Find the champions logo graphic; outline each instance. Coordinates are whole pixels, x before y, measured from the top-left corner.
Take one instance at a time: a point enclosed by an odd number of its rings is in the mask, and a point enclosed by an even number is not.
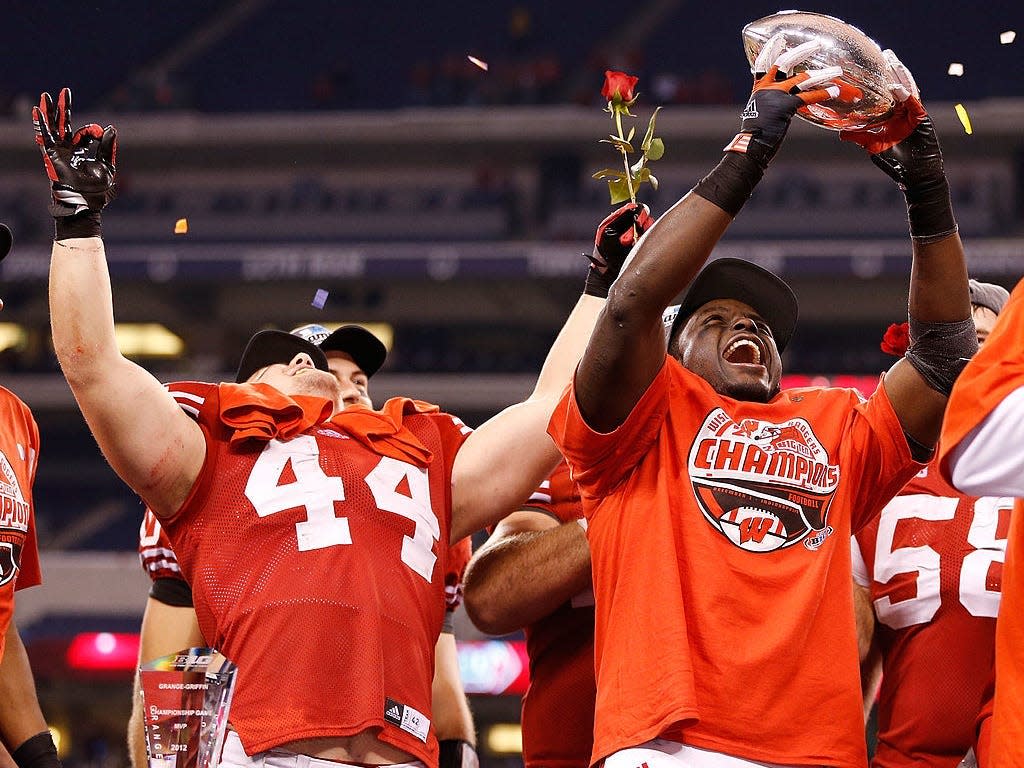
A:
[[[832,531],[827,524],[828,511],[839,482],[840,472],[805,420],[796,418],[779,424],[749,418],[736,422],[721,409],[715,409],[706,418],[690,450],[688,467],[695,496],[706,519],[735,545],[750,552],[768,552],[803,542],[808,549],[818,549]]]
[[[23,542],[28,529],[30,507],[23,497],[15,472],[6,456],[0,451],[0,586],[7,584],[14,579],[20,564],[20,556]]]

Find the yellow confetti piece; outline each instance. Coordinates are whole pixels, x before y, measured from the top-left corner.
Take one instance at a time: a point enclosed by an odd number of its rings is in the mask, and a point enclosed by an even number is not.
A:
[[[188,231],[188,222],[186,218],[181,218],[176,221],[174,228],[174,234],[186,234]]]
[[[468,60],[483,71],[487,71],[489,67],[488,63],[469,54],[467,57]]]
[[[1000,34],[1000,43],[1005,45],[1007,44],[1011,44],[1015,41],[1016,33],[1012,30],[1008,30]]]
[[[970,118],[965,107],[959,103],[955,105],[955,110],[964,128],[966,134],[971,135],[973,131]]]

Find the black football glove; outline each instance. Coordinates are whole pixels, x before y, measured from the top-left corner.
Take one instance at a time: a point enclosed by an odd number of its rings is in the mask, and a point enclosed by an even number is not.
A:
[[[73,133],[71,126],[71,93],[67,87],[60,91],[56,104],[48,93],[42,93],[38,107],[33,107],[32,114],[36,137],[51,184],[52,200],[49,210],[57,222],[59,240],[62,228],[73,232],[64,236],[87,236],[99,234],[99,213],[115,195],[116,153],[117,145],[116,130],[112,125],[102,128],[96,124],[85,125]]]
[[[840,138],[860,145],[868,151],[872,162],[896,182],[905,195],[912,237],[923,242],[932,242],[945,238],[958,230],[949,197],[949,189],[938,139],[932,122],[919,99],[917,86],[912,75],[891,50],[883,51],[889,69],[890,87],[897,101],[892,115],[880,126],[854,131],[841,131]]]
[[[792,49],[785,49],[785,39],[780,35],[775,35],[765,43],[753,66],[755,80],[751,95],[741,116],[741,131],[725,149],[746,154],[765,170],[784,139],[792,119],[799,108],[839,96],[840,89],[835,80],[843,74],[840,67],[832,67],[789,74],[795,66],[808,60],[822,45],[816,41],[810,41]]]
[[[647,206],[635,203],[628,203],[608,215],[597,227],[592,254],[584,254],[591,262],[584,293],[606,298],[611,285],[617,277],[626,259],[639,238],[651,225],[654,221]]]

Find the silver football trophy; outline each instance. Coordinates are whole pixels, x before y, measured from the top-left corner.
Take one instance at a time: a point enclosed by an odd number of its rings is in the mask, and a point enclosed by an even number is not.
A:
[[[149,768],[215,768],[219,764],[225,735],[236,670],[235,665],[212,648],[189,648],[139,666],[140,685],[144,706],[144,725]]]
[[[749,23],[742,29],[744,51],[752,67],[764,44],[775,35],[781,33],[789,49],[813,41],[820,44],[819,50],[805,62],[796,66],[791,74],[805,70],[839,66],[843,71],[842,80],[845,87],[838,98],[800,108],[796,115],[814,124],[833,130],[857,130],[879,124],[891,115],[896,102],[889,88],[890,78],[881,47],[859,29],[835,17],[816,13],[790,10],[773,14]]]

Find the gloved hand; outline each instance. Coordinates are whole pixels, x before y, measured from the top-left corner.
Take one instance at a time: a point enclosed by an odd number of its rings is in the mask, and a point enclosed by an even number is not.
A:
[[[647,206],[634,203],[627,203],[610,214],[598,225],[595,235],[594,248],[591,255],[584,254],[591,262],[584,293],[606,298],[611,285],[617,277],[627,257],[639,238],[651,225],[654,221]]]
[[[843,74],[840,66],[789,74],[794,67],[810,58],[823,45],[817,41],[809,41],[792,49],[785,49],[785,38],[778,33],[765,43],[753,66],[755,81],[750,98],[742,114],[741,131],[725,149],[747,155],[764,170],[776,153],[786,134],[792,118],[800,107],[840,96],[840,86],[834,81]]]
[[[64,229],[64,237],[99,235],[99,213],[115,195],[116,151],[116,130],[112,125],[102,128],[96,124],[89,124],[72,133],[71,122],[71,93],[67,87],[60,91],[56,104],[48,93],[42,93],[38,107],[33,107],[32,114],[36,137],[51,184],[52,200],[49,210],[56,220],[59,240]]]
[[[933,123],[919,100],[919,92],[913,76],[892,50],[883,51],[891,81],[889,86],[897,102],[893,114],[880,126],[854,131],[840,131],[841,140],[857,143],[869,151],[871,160],[899,185],[907,200],[912,236],[924,242],[939,240],[955,232],[957,228],[952,211],[941,151]]]

